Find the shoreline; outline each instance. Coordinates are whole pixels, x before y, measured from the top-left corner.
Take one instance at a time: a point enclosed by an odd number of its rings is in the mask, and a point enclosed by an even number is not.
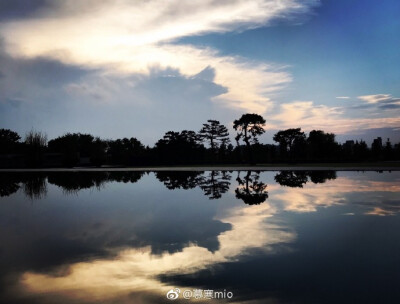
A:
[[[194,166],[162,166],[140,167],[85,167],[63,168],[18,168],[0,169],[0,173],[15,172],[104,172],[111,171],[115,172],[132,171],[143,171],[147,172],[158,171],[234,171],[282,171],[286,170],[291,171],[326,171],[330,170],[335,171],[400,171],[400,163],[395,165],[391,163],[386,165],[382,164],[316,164],[308,165],[310,164],[286,165],[280,164],[272,166],[273,165],[258,165],[254,166],[246,165]]]

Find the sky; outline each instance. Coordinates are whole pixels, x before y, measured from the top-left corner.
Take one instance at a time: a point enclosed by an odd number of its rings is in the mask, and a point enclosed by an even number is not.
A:
[[[258,113],[266,119],[266,131],[260,142],[272,143],[272,136],[278,130],[301,127],[306,133],[316,128],[335,133],[338,140],[363,139],[369,143],[378,136],[400,142],[400,2],[396,0],[172,0],[103,0],[0,0],[0,127],[15,130],[22,136],[32,129],[46,132],[49,139],[71,132],[89,133],[107,139],[134,137],[151,146],[168,131],[199,130],[208,119],[216,119],[225,124],[233,136],[232,122],[245,113]]]

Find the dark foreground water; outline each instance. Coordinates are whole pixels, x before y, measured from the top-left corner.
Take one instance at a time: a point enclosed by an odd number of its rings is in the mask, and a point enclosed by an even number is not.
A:
[[[211,303],[239,302],[246,303],[400,303],[400,172],[248,172],[209,172],[157,172],[153,173],[129,172],[34,173],[28,174],[12,173],[0,174],[0,303],[186,303],[191,301]]]

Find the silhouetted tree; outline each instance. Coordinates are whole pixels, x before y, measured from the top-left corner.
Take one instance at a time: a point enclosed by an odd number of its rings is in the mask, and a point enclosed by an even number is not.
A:
[[[218,161],[221,162],[226,162],[228,163],[233,161],[231,157],[233,151],[233,147],[230,143],[227,145],[223,142],[220,146],[218,150]]]
[[[393,152],[393,148],[389,138],[388,137],[385,145],[383,149],[383,155],[385,160],[393,160],[394,158]]]
[[[229,133],[227,129],[224,125],[221,125],[219,121],[215,120],[209,120],[204,124],[202,128],[199,132],[199,138],[200,140],[209,142],[211,150],[214,156],[218,148],[222,147],[226,147],[229,143]]]
[[[98,167],[105,163],[106,157],[106,152],[107,144],[99,138],[98,137],[94,139],[94,140],[91,147],[90,162],[94,165]]]
[[[228,172],[222,171],[216,171],[212,170],[208,176],[204,176],[200,184],[200,188],[203,190],[205,195],[209,197],[209,199],[216,199],[221,198],[222,194],[226,193],[229,189],[231,177]]]
[[[321,130],[312,130],[309,134],[307,139],[308,149],[308,158],[313,161],[318,160],[324,160],[333,159],[337,154],[339,150],[338,144],[335,141],[335,134],[331,133],[326,133]]]
[[[26,134],[24,144],[25,142],[25,153],[26,157],[27,165],[35,167],[42,165],[44,153],[47,147],[47,134],[37,131],[32,130]]]
[[[62,153],[63,157],[63,164],[68,167],[72,167],[78,164],[80,156],[80,141],[81,133],[76,133],[72,134],[68,133],[62,136],[61,136],[49,141],[48,145],[50,152],[55,152]]]
[[[383,157],[383,152],[382,141],[380,137],[378,137],[378,138],[374,140],[371,146],[371,151],[373,158],[377,160],[381,160]]]
[[[281,152],[285,154],[288,153],[289,155],[289,159],[293,161],[293,146],[297,143],[303,143],[305,140],[305,136],[304,132],[301,131],[301,128],[297,128],[295,129],[289,129],[277,132],[274,136],[273,139],[274,141],[279,143]]]
[[[359,161],[363,161],[367,159],[369,155],[368,147],[364,140],[360,140],[360,142],[356,141],[353,148],[354,158],[355,160]]]
[[[394,145],[394,149],[393,153],[394,155],[394,160],[400,160],[400,143]]]
[[[73,133],[68,133],[62,136],[61,136],[49,141],[49,150],[52,152],[63,153],[63,163],[65,166],[72,167],[78,164],[81,157],[86,157],[90,158],[93,165],[98,165],[104,162],[105,156],[106,143],[99,138],[94,138],[91,134]]]
[[[264,189],[266,189],[267,185],[259,181],[260,176],[258,171],[253,174],[252,175],[252,171],[248,171],[243,180],[240,176],[240,172],[238,172],[238,176],[237,178],[238,186],[235,190],[236,198],[243,200],[244,203],[250,205],[257,205],[263,203],[268,197],[268,192]]]
[[[0,154],[5,154],[14,153],[21,138],[18,133],[8,129],[0,129]]]
[[[129,165],[136,165],[140,164],[144,157],[146,150],[143,144],[137,139],[133,137],[129,139],[128,138],[118,139],[114,141],[109,141],[108,144],[109,148],[108,152],[110,155],[113,163]]]
[[[165,134],[163,138],[158,141],[155,146],[156,153],[161,163],[177,164],[188,163],[195,163],[201,162],[203,157],[204,147],[201,143],[201,141],[196,133],[197,132],[185,130],[181,132],[176,132],[170,131]]]
[[[235,138],[236,141],[239,146],[239,141],[241,138],[245,142],[247,149],[250,162],[253,163],[253,159],[252,154],[250,143],[258,143],[257,135],[258,136],[262,135],[265,131],[264,128],[266,120],[261,116],[257,114],[243,114],[240,119],[234,121],[233,128],[238,132]]]

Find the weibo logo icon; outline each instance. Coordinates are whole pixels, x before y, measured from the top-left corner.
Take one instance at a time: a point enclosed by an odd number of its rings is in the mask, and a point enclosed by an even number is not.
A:
[[[171,300],[175,300],[179,297],[180,291],[180,289],[176,288],[174,289],[172,289],[168,291],[166,295],[167,299]]]

